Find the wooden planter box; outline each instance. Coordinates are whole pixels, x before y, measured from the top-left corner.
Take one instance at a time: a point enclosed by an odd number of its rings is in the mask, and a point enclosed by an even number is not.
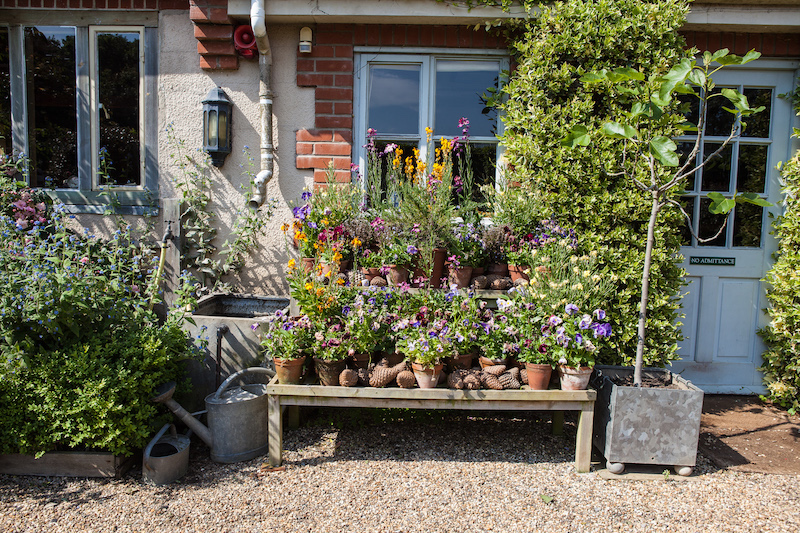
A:
[[[634,370],[629,367],[597,366],[592,383],[597,392],[594,425],[594,444],[603,454],[611,471],[624,469],[624,464],[640,464],[663,465],[689,468],[677,472],[687,476],[696,462],[703,398],[703,391],[685,379],[664,369],[650,368],[643,369],[643,375],[661,379],[671,384],[672,388],[643,388],[615,385],[610,378],[630,376]]]
[[[0,474],[44,476],[85,477],[110,477],[119,478],[133,466],[136,458],[132,456],[128,457],[120,456],[105,452],[49,452],[37,459],[30,455],[14,454],[0,455]]]

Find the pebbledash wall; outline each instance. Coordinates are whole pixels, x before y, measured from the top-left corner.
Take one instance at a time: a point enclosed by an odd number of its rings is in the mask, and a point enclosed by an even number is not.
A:
[[[460,22],[456,25],[329,23],[306,21],[274,23],[267,19],[268,35],[272,51],[273,129],[275,152],[275,176],[268,186],[268,196],[276,199],[279,206],[258,249],[239,278],[228,280],[242,292],[261,294],[284,294],[289,291],[282,274],[289,255],[280,226],[291,218],[291,206],[305,189],[324,181],[326,164],[333,159],[339,180],[349,180],[353,144],[362,140],[353,139],[354,47],[363,46],[451,49],[504,49],[506,44],[493,35]],[[249,177],[242,173],[249,165],[247,151],[254,157],[253,170],[257,171],[259,147],[258,62],[238,57],[231,42],[235,25],[250,23],[245,16],[229,17],[227,0],[11,0],[0,0],[0,24],[7,20],[7,13],[34,10],[70,10],[70,17],[81,12],[88,17],[99,10],[125,13],[158,11],[158,133],[159,197],[163,204],[177,195],[173,180],[180,178],[166,132],[168,124],[192,150],[202,146],[202,100],[213,86],[222,87],[233,102],[233,150],[221,169],[211,169],[213,206],[219,230],[218,243],[222,243],[229,233],[235,212],[244,206],[243,188],[249,185]],[[687,42],[703,50],[727,46],[740,55],[753,47],[768,57],[800,57],[800,36],[796,33],[737,33],[686,31]],[[299,31],[304,25],[313,28],[312,54],[298,53]],[[97,230],[105,229],[102,218],[85,215],[80,222]]]

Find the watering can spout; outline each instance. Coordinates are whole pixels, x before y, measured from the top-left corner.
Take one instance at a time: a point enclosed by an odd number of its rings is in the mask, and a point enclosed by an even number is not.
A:
[[[164,404],[184,423],[193,431],[194,431],[203,442],[210,447],[214,445],[211,431],[205,425],[200,422],[172,398],[176,386],[175,382],[168,382],[158,387],[156,391],[156,395],[151,398],[151,401]]]

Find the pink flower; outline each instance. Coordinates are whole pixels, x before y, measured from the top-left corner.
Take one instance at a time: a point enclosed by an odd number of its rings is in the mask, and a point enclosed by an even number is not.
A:
[[[80,259],[80,263],[84,264],[84,265],[90,262],[90,260],[88,257],[84,256],[84,257]]]

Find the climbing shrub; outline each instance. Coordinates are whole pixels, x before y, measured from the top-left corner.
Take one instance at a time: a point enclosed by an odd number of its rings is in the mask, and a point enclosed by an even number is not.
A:
[[[764,379],[768,389],[768,398],[794,413],[800,411],[800,310],[800,217],[800,151],[791,160],[781,167],[781,174],[784,185],[784,213],[773,222],[774,234],[779,240],[779,248],[775,255],[775,263],[764,278],[768,285],[767,296],[770,305],[767,311],[771,319],[771,324],[759,331],[768,348],[762,355],[764,364],[761,369],[765,375]]]
[[[626,178],[608,173],[619,160],[618,146],[601,138],[586,150],[573,150],[560,145],[574,124],[584,124],[591,130],[623,114],[623,104],[617,100],[624,88],[583,84],[578,79],[587,72],[626,66],[645,72],[665,72],[682,58],[691,55],[677,30],[684,22],[688,8],[685,0],[568,0],[544,6],[525,23],[525,32],[511,44],[518,65],[505,89],[507,100],[503,105],[505,129],[502,138],[509,167],[507,182],[518,183],[526,198],[531,220],[553,218],[575,229],[580,238],[579,246],[585,250],[596,250],[615,289],[607,307],[615,334],[598,363],[631,364],[635,358],[640,287],[650,203]],[[681,217],[677,210],[663,210],[659,217],[652,270],[644,364],[658,367],[676,358],[676,343],[681,337],[678,318],[680,306],[679,291],[683,283],[679,257]],[[662,134],[674,137],[678,132],[669,123]]]

